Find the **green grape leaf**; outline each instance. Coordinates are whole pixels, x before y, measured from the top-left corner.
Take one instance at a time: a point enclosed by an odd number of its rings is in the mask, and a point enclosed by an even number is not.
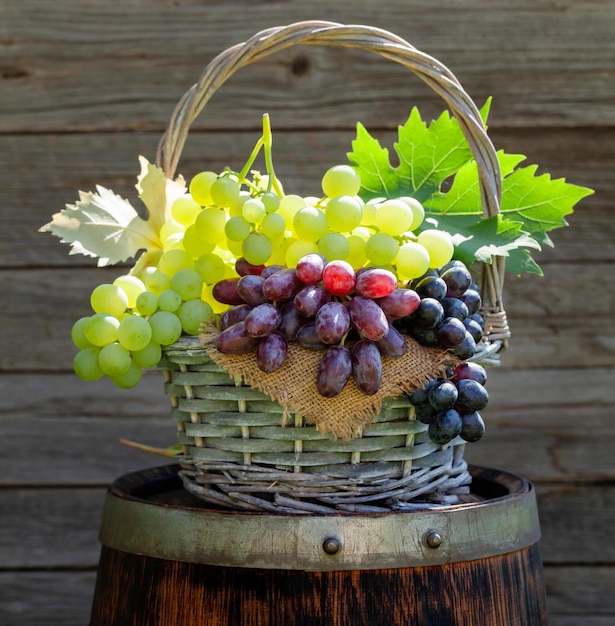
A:
[[[540,244],[523,231],[520,224],[506,219],[501,214],[485,219],[471,215],[449,215],[443,214],[435,218],[430,217],[428,223],[430,228],[435,225],[438,229],[447,231],[452,235],[455,246],[455,257],[469,264],[477,261],[490,263],[493,256],[501,256],[506,257],[506,269],[518,275],[523,272],[542,274],[540,267],[532,260],[530,250],[540,250]]]
[[[159,233],[160,227],[167,218],[172,202],[185,192],[185,185],[181,177],[174,181],[165,178],[161,170],[140,157],[142,169],[137,185],[140,196],[149,212],[149,219],[143,219],[129,202],[105,187],[96,186],[96,192],[79,192],[79,200],[73,204],[69,204],[60,212],[53,215],[51,221],[40,228],[39,232],[50,232],[63,242],[71,245],[70,254],[80,254],[98,259],[98,266],[106,266],[122,262],[134,257],[141,251],[150,253],[161,248]]]
[[[470,263],[474,261],[490,262],[492,255],[505,256],[507,269],[517,274],[524,272],[541,274],[540,266],[531,258],[531,251],[554,245],[547,233],[553,229],[567,225],[565,218],[580,200],[594,192],[590,189],[570,184],[563,179],[553,179],[547,174],[537,175],[537,165],[521,166],[526,157],[518,154],[497,153],[502,179],[502,197],[500,215],[484,220],[477,166],[458,121],[445,112],[428,124],[423,121],[417,109],[413,108],[407,122],[398,128],[399,140],[393,145],[400,163],[395,168],[391,163],[388,151],[360,124],[348,155],[349,163],[361,174],[362,184],[360,194],[364,201],[379,197],[411,196],[423,203],[426,219],[419,231],[435,223],[456,237],[456,256]],[[480,111],[485,123],[491,106],[489,99]]]
[[[400,164],[394,168],[391,164],[388,149],[384,148],[377,139],[371,136],[362,124],[357,124],[357,137],[352,143],[352,151],[347,154],[349,161],[361,174],[362,184],[361,197],[366,200],[381,196],[410,195],[423,202],[438,190],[443,182],[457,171],[473,157],[458,122],[446,111],[428,125],[422,119],[418,109],[414,106],[406,123],[398,128],[399,141],[393,145]],[[488,115],[490,103],[489,99],[481,111],[484,121]]]

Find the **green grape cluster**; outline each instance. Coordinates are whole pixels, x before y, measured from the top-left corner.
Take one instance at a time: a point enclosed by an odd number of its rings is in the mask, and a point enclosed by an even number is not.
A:
[[[182,250],[174,249],[162,254],[158,267],[149,267],[144,273],[144,279],[131,275],[120,275],[114,282],[99,285],[91,292],[90,301],[93,313],[76,321],[71,330],[72,341],[79,350],[74,358],[73,365],[74,371],[82,380],[91,381],[107,376],[120,388],[130,388],[136,386],[142,378],[142,369],[156,366],[161,359],[163,346],[174,343],[183,334],[197,334],[201,324],[214,315],[210,305],[202,299],[203,280],[192,262]],[[169,273],[162,272],[160,263]],[[189,259],[191,267],[184,265]]]

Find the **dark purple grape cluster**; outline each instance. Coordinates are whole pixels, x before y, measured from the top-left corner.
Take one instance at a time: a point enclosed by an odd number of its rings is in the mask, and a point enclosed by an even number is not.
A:
[[[480,313],[481,301],[479,290],[464,262],[454,260],[439,270],[430,270],[429,273],[413,281],[411,285],[421,299],[419,306],[411,315],[400,320],[396,324],[401,331],[411,336],[423,345],[441,347],[449,350],[462,360],[468,359],[475,355],[478,343],[482,340],[485,326],[483,317]]]
[[[400,332],[391,322],[409,317],[419,305],[421,299],[412,288],[398,288],[397,278],[391,271],[379,268],[363,268],[356,271],[345,261],[328,262],[321,254],[308,254],[299,261],[296,268],[252,266],[241,259],[236,267],[240,277],[220,281],[214,286],[213,295],[219,302],[234,305],[220,316],[216,347],[221,352],[231,354],[255,352],[257,365],[262,371],[273,372],[280,368],[286,358],[289,342],[295,341],[304,348],[323,351],[316,382],[319,393],[325,397],[333,397],[340,393],[352,374],[362,392],[370,395],[376,393],[380,387],[382,375],[382,357],[397,358],[405,354],[408,345]]]
[[[468,442],[478,441],[485,433],[485,425],[480,413],[488,404],[489,396],[485,387],[487,376],[485,369],[479,364],[471,362],[462,362],[453,369],[447,378],[440,380],[431,380],[424,388],[414,391],[410,396],[410,400],[415,407],[416,416],[419,421],[429,425],[429,437],[434,443],[445,445],[458,436]]]

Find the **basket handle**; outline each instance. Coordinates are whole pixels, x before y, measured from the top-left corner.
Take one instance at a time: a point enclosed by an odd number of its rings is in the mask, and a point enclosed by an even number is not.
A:
[[[191,125],[219,87],[240,68],[294,45],[309,44],[364,49],[401,64],[416,74],[445,101],[460,125],[477,164],[483,213],[486,218],[499,214],[501,195],[501,174],[496,151],[487,133],[478,108],[450,70],[436,59],[422,52],[400,37],[383,29],[362,25],[346,25],[325,21],[302,21],[285,26],[270,28],[257,33],[244,42],[232,46],[215,57],[206,67],[196,83],[184,94],[173,112],[168,126],[160,141],[156,156],[156,162],[170,179],[174,176]],[[487,323],[491,330],[493,352],[498,352],[505,344],[509,334],[503,307],[502,296],[504,273],[504,258],[494,257],[491,264],[484,264],[481,288],[484,314],[488,317]]]

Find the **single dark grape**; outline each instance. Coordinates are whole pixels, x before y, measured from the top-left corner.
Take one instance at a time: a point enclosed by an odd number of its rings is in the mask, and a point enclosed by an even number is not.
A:
[[[447,292],[447,284],[438,276],[429,276],[424,278],[416,285],[415,290],[421,298],[433,298],[439,301],[445,297]]]
[[[317,388],[320,394],[325,397],[333,397],[339,394],[343,389],[348,381],[352,372],[352,365],[350,351],[346,347],[338,345],[333,345],[328,348],[321,359],[317,376]]]
[[[452,408],[457,400],[458,392],[455,384],[449,381],[444,381],[432,387],[431,387],[428,393],[428,400],[431,405],[436,411],[440,411]]]
[[[441,274],[441,278],[447,284],[447,297],[459,297],[467,290],[472,281],[472,276],[465,266],[461,265],[457,265],[449,268]]]
[[[375,343],[382,356],[390,358],[398,358],[404,355],[407,351],[407,343],[403,336],[394,326],[390,325],[386,335]]]
[[[452,317],[447,317],[435,328],[435,336],[439,345],[444,348],[451,348],[460,343],[465,337],[467,331],[463,323],[459,319]]]
[[[433,418],[437,412],[431,405],[428,401],[427,403],[419,404],[415,405],[415,415],[416,419],[422,423],[426,424],[430,424],[432,422]]]
[[[443,307],[445,317],[454,317],[462,321],[468,317],[469,311],[466,304],[457,298],[451,297],[447,297],[440,300]]]
[[[481,297],[479,291],[474,289],[469,288],[458,298],[465,303],[468,309],[468,314],[470,315],[479,311],[482,303]]]
[[[281,319],[278,329],[280,331],[287,342],[295,340],[299,329],[302,326],[307,322],[307,318],[300,315],[295,306],[293,301],[288,301],[283,304],[280,309]]]
[[[219,329],[222,331],[231,326],[245,319],[253,307],[247,304],[241,304],[228,309],[221,314],[219,320]]]
[[[238,293],[237,288],[237,284],[240,279],[238,276],[234,278],[230,278],[219,281],[215,284],[212,290],[212,294],[215,299],[222,304],[235,305],[244,304],[245,302]]]
[[[415,312],[420,304],[420,298],[416,292],[410,289],[396,289],[391,294],[377,299],[376,302],[382,309],[389,320],[397,320],[408,316]]]
[[[483,316],[479,313],[474,313],[469,316],[468,317],[467,319],[474,321],[479,324],[483,331],[485,330],[485,322]]]
[[[444,311],[440,302],[433,298],[424,298],[416,310],[412,315],[412,322],[414,326],[422,329],[433,328],[443,320],[444,316]]]
[[[428,434],[431,440],[435,443],[441,445],[446,445],[452,440],[460,434],[462,427],[462,420],[458,411],[452,408],[444,411],[440,411],[435,414],[429,426]]]
[[[357,296],[350,299],[347,305],[347,309],[349,313],[352,324],[362,337],[374,341],[381,339],[385,336],[389,328],[389,324],[384,312],[374,300]]]
[[[431,388],[439,384],[439,381],[435,379],[431,379],[424,387],[416,389],[409,394],[409,398],[410,402],[414,405],[429,404],[429,397],[428,395]]]
[[[466,331],[465,337],[461,341],[453,347],[453,351],[456,356],[463,360],[466,360],[472,357],[476,354],[477,348],[476,343],[472,335],[469,331]]]
[[[479,324],[475,321],[469,318],[463,320],[464,325],[476,343],[478,343],[482,340],[483,334],[483,330]]]
[[[314,317],[318,311],[323,305],[331,300],[331,296],[322,286],[314,285],[307,285],[294,296],[294,303],[298,312],[305,317]]]
[[[438,343],[435,332],[435,329],[431,328],[427,329],[413,327],[409,330],[411,335],[416,341],[425,346],[429,346],[434,347],[438,345]]]
[[[487,391],[483,385],[476,381],[471,379],[462,379],[457,381],[458,397],[455,407],[461,412],[467,412],[480,411],[488,405],[489,395]]]
[[[286,301],[292,299],[296,294],[304,285],[296,276],[296,272],[294,268],[286,268],[278,271],[267,277],[263,285],[263,294],[271,301]]]
[[[380,353],[374,342],[367,340],[360,340],[353,345],[351,352],[352,371],[358,387],[367,395],[373,395],[379,390],[382,379],[382,362]]]
[[[279,331],[275,331],[265,338],[261,340],[257,348],[256,355],[257,366],[263,371],[269,373],[276,371],[280,368],[286,359],[287,351],[287,343]]]
[[[284,266],[273,264],[275,265],[266,266],[263,270],[260,275],[263,279],[266,279],[273,274],[285,268]]]
[[[244,301],[252,306],[256,306],[270,301],[263,295],[263,289],[264,279],[259,275],[247,274],[242,276],[237,283],[237,292]]]
[[[254,307],[250,313],[246,317],[244,321],[245,329],[246,333],[252,337],[259,338],[265,337],[269,335],[278,328],[281,320],[281,315],[278,309],[270,303],[265,303]]]
[[[262,265],[254,265],[245,260],[245,258],[241,257],[236,260],[235,265],[235,269],[240,277],[248,275],[260,275],[266,266]]]
[[[481,415],[476,411],[461,414],[462,424],[462,428],[459,435],[467,442],[475,442],[482,438],[485,432],[485,425]]]
[[[222,353],[231,354],[242,354],[254,351],[258,347],[259,340],[247,334],[244,321],[240,321],[224,330],[217,336],[215,344],[217,349]]]
[[[296,333],[296,340],[299,345],[304,348],[314,350],[325,350],[329,345],[321,341],[316,331],[315,322],[308,322],[301,326]]]
[[[454,380],[459,381],[465,379],[473,380],[484,386],[487,381],[487,373],[484,367],[478,363],[468,362],[466,363],[461,363],[455,367],[453,374]]]
[[[316,314],[315,319],[315,329],[321,341],[327,344],[334,344],[339,342],[349,330],[351,317],[348,310],[344,304],[336,301],[331,301],[323,305]]]

